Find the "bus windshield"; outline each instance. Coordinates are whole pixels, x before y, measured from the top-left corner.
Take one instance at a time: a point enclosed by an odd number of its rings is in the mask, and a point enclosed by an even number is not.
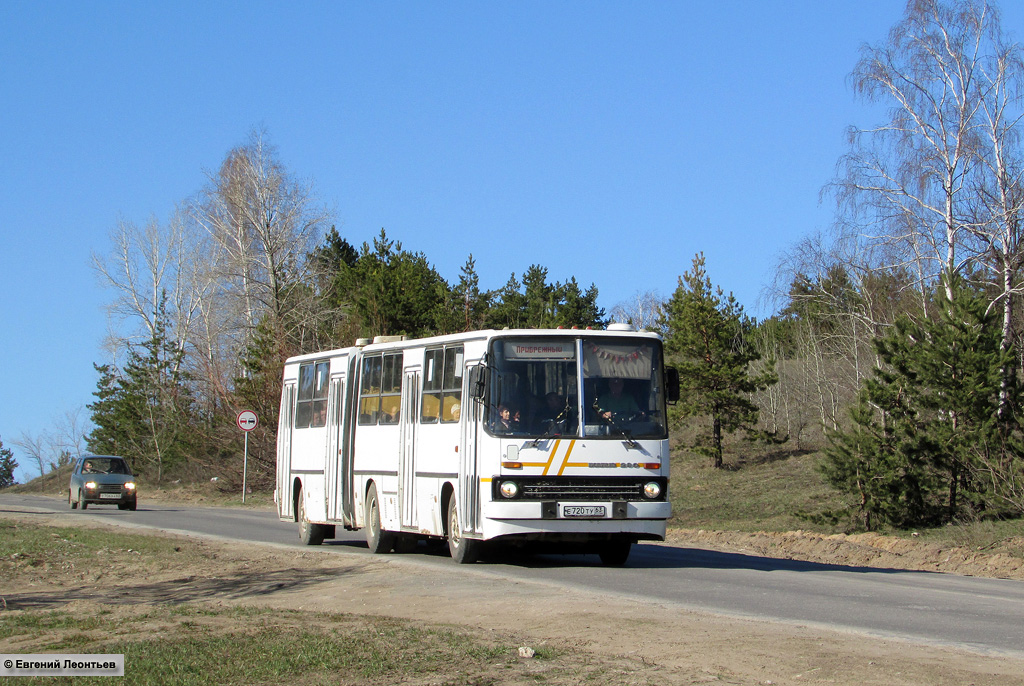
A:
[[[492,374],[488,400],[487,429],[493,434],[511,436],[625,436],[633,438],[662,438],[666,435],[665,406],[660,344],[650,339],[591,337],[577,338],[507,338],[494,340],[491,345]]]

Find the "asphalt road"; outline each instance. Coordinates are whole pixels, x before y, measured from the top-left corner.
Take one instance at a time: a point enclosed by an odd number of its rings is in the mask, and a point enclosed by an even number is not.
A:
[[[531,580],[730,616],[795,623],[1024,658],[1024,582],[898,570],[827,565],[661,545],[637,545],[624,568],[603,567],[593,555],[491,555],[473,567],[476,573],[492,574],[498,579]],[[278,521],[273,511],[172,506],[140,502],[137,512],[92,506],[86,511],[69,511],[66,503],[50,497],[0,494],[0,512],[62,512],[109,522],[238,540],[299,546],[295,525]],[[321,549],[347,555],[369,555],[361,532],[346,532],[339,528],[339,538],[324,544]],[[449,566],[454,575],[460,567],[444,554],[420,548],[417,554],[400,555],[404,564]]]

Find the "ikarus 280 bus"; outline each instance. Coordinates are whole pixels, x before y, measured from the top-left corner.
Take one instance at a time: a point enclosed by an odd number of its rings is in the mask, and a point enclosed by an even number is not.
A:
[[[347,348],[291,358],[286,362],[278,432],[276,501],[280,519],[297,522],[302,542],[313,545],[335,536],[335,528],[364,529],[371,552],[384,553],[424,538],[447,540],[453,559],[461,563],[474,562],[486,541],[552,543],[556,549],[597,553],[605,564],[623,564],[637,540],[664,540],[668,516],[669,458],[666,404],[678,398],[678,375],[664,364],[660,336],[614,324],[607,330],[488,330],[414,340],[379,338]]]

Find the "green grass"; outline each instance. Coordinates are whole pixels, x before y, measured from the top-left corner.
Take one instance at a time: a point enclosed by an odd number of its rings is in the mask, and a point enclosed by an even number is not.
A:
[[[516,684],[528,681],[583,684],[596,680],[603,684],[610,667],[588,664],[580,656],[548,647],[538,651],[528,665],[517,657],[517,641],[507,636],[487,640],[466,630],[440,626],[426,626],[390,618],[251,608],[202,608],[191,606],[145,608],[130,616],[80,617],[65,611],[12,613],[4,618],[4,637],[38,636],[45,631],[54,636],[47,644],[34,647],[33,652],[103,654],[125,655],[125,684],[227,685],[293,683],[304,684],[391,684],[406,681],[437,684],[479,684],[506,683],[511,674]],[[20,680],[26,684],[109,684],[109,679],[98,677],[39,677]],[[636,667],[615,666],[623,679]],[[159,623],[159,636],[152,628]]]
[[[747,531],[783,531],[802,529],[833,533],[842,530],[843,524],[824,523],[822,514],[846,509],[848,505],[843,496],[826,485],[816,468],[822,458],[820,453],[780,454],[727,460],[725,469],[711,468],[709,458],[679,451],[673,456],[670,495],[673,506],[673,517],[669,525],[684,528]]]
[[[0,646],[18,646],[17,653],[124,654],[126,670],[122,684],[362,684],[427,683],[445,686],[458,684],[543,683],[560,685],[598,683],[652,683],[645,677],[633,677],[645,665],[628,659],[593,663],[588,652],[557,646],[540,646],[531,661],[518,658],[518,646],[531,644],[512,630],[482,635],[469,629],[374,616],[223,605],[216,601],[124,604],[91,600],[84,605],[63,609],[5,610],[0,606]],[[18,523],[0,517],[0,578],[39,578],[57,587],[78,584],[82,570],[106,569],[114,558],[124,573],[108,587],[123,596],[154,565],[164,568],[180,561],[182,555],[200,554],[204,573],[217,573],[216,554],[188,541],[156,535]],[[109,677],[23,677],[19,684],[110,684]]]
[[[183,543],[177,539],[151,536],[140,537],[134,532],[119,532],[105,529],[65,527],[40,527],[8,520],[0,520],[0,558],[24,558],[39,563],[59,564],[60,562],[88,558],[98,554],[132,553],[147,555],[155,555],[178,551]]]
[[[495,665],[516,663],[516,647],[509,644],[490,644],[465,632],[447,628],[423,627],[398,620],[259,609],[152,608],[128,618],[107,616],[84,618],[66,612],[16,613],[5,616],[4,636],[38,635],[42,631],[54,632],[55,640],[35,651],[125,654],[125,684],[246,684],[295,682],[308,684],[333,683],[394,683],[414,675],[447,674],[455,664],[463,674],[482,672]],[[23,683],[110,683],[103,678],[49,678],[27,679]],[[163,625],[159,637],[136,638],[153,634],[144,628],[156,622]]]
[[[727,455],[725,469],[711,468],[709,458],[680,450],[673,453],[670,495],[674,511],[669,527],[744,532],[758,531],[781,532],[801,529],[824,534],[861,532],[862,528],[852,498],[836,491],[826,484],[817,468],[824,456],[820,452],[798,453],[759,453],[748,448],[746,453]],[[927,529],[901,530],[886,529],[881,533],[931,542],[944,547],[961,547],[989,554],[999,553],[1024,559],[1024,519],[970,522]]]

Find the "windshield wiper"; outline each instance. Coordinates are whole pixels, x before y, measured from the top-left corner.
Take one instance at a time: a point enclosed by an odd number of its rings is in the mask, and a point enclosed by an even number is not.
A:
[[[609,425],[613,429],[617,431],[622,436],[629,447],[637,449],[640,449],[640,444],[633,438],[630,430],[621,425],[611,417],[605,417],[595,404],[594,408],[598,417]]]
[[[563,433],[559,425],[563,422],[567,421],[568,417],[567,407],[563,411],[547,422],[547,427],[543,433],[528,443],[528,447],[537,447],[540,442],[559,435]]]

